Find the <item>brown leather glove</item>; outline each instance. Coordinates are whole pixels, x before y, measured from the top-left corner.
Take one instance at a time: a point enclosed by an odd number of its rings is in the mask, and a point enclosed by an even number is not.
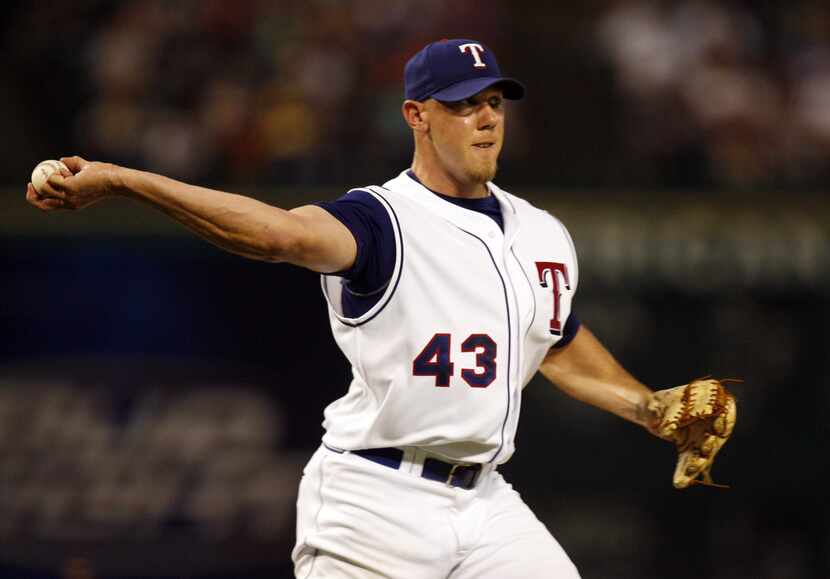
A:
[[[724,386],[724,381],[712,379],[699,379],[685,385],[654,392],[648,406],[649,410],[657,420],[652,430],[659,436],[674,443],[679,455],[673,478],[674,487],[680,489],[696,484],[728,488],[724,485],[713,484],[710,473],[716,455],[732,433],[736,422],[736,402],[734,397]]]

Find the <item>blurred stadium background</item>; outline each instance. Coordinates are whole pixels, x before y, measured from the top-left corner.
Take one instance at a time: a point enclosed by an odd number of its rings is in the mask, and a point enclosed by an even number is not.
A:
[[[383,181],[407,166],[412,144],[400,116],[401,70],[408,55],[436,37],[480,38],[497,52],[503,69],[527,83],[528,99],[511,107],[499,183],[562,217],[576,240],[582,276],[576,311],[633,373],[656,388],[704,375],[741,378],[738,428],[716,464],[715,478],[733,489],[671,489],[674,449],[615,418],[571,401],[541,381],[527,387],[516,456],[503,470],[571,555],[585,578],[825,578],[830,576],[830,515],[826,496],[828,468],[830,277],[830,4],[823,1],[599,1],[543,3],[418,0],[77,1],[13,2],[4,8],[0,118],[5,136],[0,167],[0,577],[12,579],[169,578],[256,579],[290,577],[295,491],[303,463],[319,442],[322,408],[345,389],[349,370],[332,342],[316,276],[297,268],[252,262],[224,254],[152,211],[127,201],[111,201],[76,214],[41,214],[24,203],[24,184],[37,161],[77,153],[246,194],[284,207],[339,196],[350,187]]]

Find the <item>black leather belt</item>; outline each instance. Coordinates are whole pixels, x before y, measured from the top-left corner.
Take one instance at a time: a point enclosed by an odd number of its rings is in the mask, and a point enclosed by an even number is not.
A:
[[[450,486],[470,489],[474,487],[482,468],[482,464],[466,465],[454,464],[431,458],[425,458],[423,465],[421,476],[428,479],[442,482]],[[394,469],[399,469],[404,455],[403,450],[394,447],[370,449],[351,451],[353,453],[372,461]]]

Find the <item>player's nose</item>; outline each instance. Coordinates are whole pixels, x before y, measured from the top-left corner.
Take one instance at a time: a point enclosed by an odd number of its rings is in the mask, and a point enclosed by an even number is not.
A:
[[[485,102],[478,110],[478,121],[477,125],[479,130],[489,130],[495,128],[499,120],[499,116],[492,106]]]

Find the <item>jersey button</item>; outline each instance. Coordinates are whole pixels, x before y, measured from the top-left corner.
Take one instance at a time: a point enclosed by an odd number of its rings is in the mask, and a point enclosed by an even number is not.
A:
[[[497,234],[496,233],[495,231],[490,231],[488,234],[489,237],[491,238],[495,238]]]

